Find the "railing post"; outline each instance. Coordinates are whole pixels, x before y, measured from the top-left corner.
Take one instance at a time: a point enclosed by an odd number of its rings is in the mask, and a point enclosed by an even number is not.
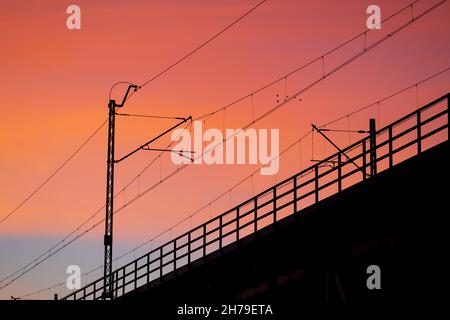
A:
[[[147,259],[147,283],[151,282],[150,281],[150,253],[148,253],[146,257]]]
[[[122,270],[122,295],[126,294],[125,293],[125,267],[123,267]]]
[[[277,197],[276,192],[276,187],[273,187],[273,222],[275,223],[277,220],[277,214],[276,197]]]
[[[339,151],[338,156],[338,191],[339,193],[342,189],[342,177],[341,158],[341,154]]]
[[[254,231],[256,234],[257,230],[257,219],[258,221],[257,210],[258,205],[257,201],[257,197],[255,197],[254,200]]]
[[[375,119],[371,118],[369,121],[370,126],[370,173],[372,178],[377,173],[377,169],[376,148],[376,136]]]
[[[204,224],[203,227],[203,259],[206,255],[206,224]]]
[[[449,140],[450,136],[450,111],[449,113],[450,105],[450,93],[448,93],[447,96],[447,127],[448,137],[447,137]]]
[[[293,186],[294,194],[293,192],[294,208],[294,213],[298,212],[297,211],[297,176],[294,176],[293,181]]]
[[[222,249],[223,245],[222,240],[223,230],[222,232],[223,226],[223,219],[221,214],[219,217],[219,248]]]
[[[137,289],[137,260],[135,260],[134,265],[134,288]]]
[[[367,153],[366,146],[366,140],[365,138],[362,142],[362,151],[363,155],[362,159],[363,163],[363,180],[366,180],[366,171],[367,166],[366,153]]]
[[[421,154],[421,135],[421,114],[420,109],[417,113],[417,148],[418,154]]]
[[[176,274],[176,268],[177,270],[176,266],[177,254],[176,255],[177,250],[176,239],[174,239],[173,241],[174,245],[173,243],[173,250],[174,263],[173,265],[174,271]]]
[[[319,166],[320,165],[316,164],[314,169],[315,173],[315,180],[314,178],[315,186],[315,202],[318,203],[319,201],[319,184],[318,179],[319,171],[318,173]]]
[[[113,297],[117,298],[119,294],[118,295],[119,279],[119,270],[115,270],[116,277],[115,280],[116,278],[115,283],[116,281],[115,288],[115,296]]]
[[[112,276],[113,276],[113,293],[114,291],[113,299],[117,297],[118,276],[118,272],[116,271],[115,271]],[[94,281],[94,299],[95,301],[95,296],[96,284]]]
[[[93,300],[97,299],[96,298],[96,282],[94,282],[93,287]]]
[[[159,259],[160,261],[160,278],[162,278],[163,274],[163,246],[161,246],[159,251],[160,255]]]
[[[393,137],[392,126],[389,126],[388,131],[388,138],[389,144],[388,142],[389,148],[389,167],[391,168],[393,165],[393,143],[392,139]]]
[[[188,234],[188,263],[190,267],[191,259],[191,231],[189,231]]]
[[[239,219],[240,214],[239,213],[240,211],[238,206],[236,209],[236,241],[240,240],[239,239],[240,222]]]

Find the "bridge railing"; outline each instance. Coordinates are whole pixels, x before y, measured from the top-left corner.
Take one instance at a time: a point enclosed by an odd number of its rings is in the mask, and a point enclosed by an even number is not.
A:
[[[422,152],[426,149],[448,139],[449,93],[388,125],[376,131],[374,135],[365,137],[312,166],[281,182],[214,218],[196,227],[114,271],[114,294],[116,298],[158,279],[162,282],[169,273],[175,277],[180,267],[200,261],[213,252],[221,252],[228,244],[237,243],[241,239],[285,217],[322,200],[372,176]],[[62,298],[72,300],[101,299],[103,290],[103,277]]]

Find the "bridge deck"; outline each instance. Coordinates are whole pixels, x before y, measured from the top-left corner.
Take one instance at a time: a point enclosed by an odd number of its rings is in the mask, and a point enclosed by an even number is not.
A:
[[[151,301],[153,305],[166,304],[168,300],[175,304],[271,303],[280,306],[287,312],[293,307],[308,302],[365,301],[381,300],[421,296],[426,292],[431,296],[436,293],[435,287],[445,275],[442,265],[442,250],[444,237],[448,239],[448,234],[442,233],[445,210],[448,206],[448,179],[449,143],[445,142],[384,172],[260,230],[211,254],[124,295],[121,299]],[[366,268],[373,264],[381,267],[382,289],[373,291],[366,288]]]

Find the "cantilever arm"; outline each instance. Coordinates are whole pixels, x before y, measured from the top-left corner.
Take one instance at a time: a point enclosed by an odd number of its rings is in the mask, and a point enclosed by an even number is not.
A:
[[[119,159],[114,161],[116,163],[118,163],[124,160],[140,150],[142,150],[144,149],[153,142],[160,138],[171,131],[178,127],[184,123],[190,120],[192,120],[192,116],[187,117],[189,118],[183,118],[183,120],[168,129],[154,138],[142,145],[136,149],[132,151],[126,155]]]
[[[174,150],[168,149],[154,148],[150,148],[146,147],[142,149],[144,150],[153,151],[167,152],[171,152],[177,154],[182,157],[189,159],[192,162],[195,160],[191,157],[184,155],[184,153],[188,153],[193,154],[196,152],[194,151]]]
[[[352,163],[365,174],[364,169],[359,166],[344,152],[330,139],[323,133],[321,129],[319,129],[313,124],[311,124],[312,128],[318,132],[320,134],[333,146],[342,154]]]

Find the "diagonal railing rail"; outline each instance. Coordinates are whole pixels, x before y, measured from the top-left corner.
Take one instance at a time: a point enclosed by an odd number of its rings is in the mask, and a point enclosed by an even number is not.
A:
[[[308,168],[262,192],[235,207],[171,240],[114,271],[114,294],[116,298],[164,276],[213,252],[221,250],[229,244],[238,242],[242,238],[278,221],[283,218],[322,200],[370,177],[379,172],[386,170],[403,161],[421,153],[427,149],[448,140],[449,106],[450,95],[449,93],[410,113],[377,131],[374,136],[367,136]],[[62,298],[68,300],[99,300],[103,291],[103,277]]]

